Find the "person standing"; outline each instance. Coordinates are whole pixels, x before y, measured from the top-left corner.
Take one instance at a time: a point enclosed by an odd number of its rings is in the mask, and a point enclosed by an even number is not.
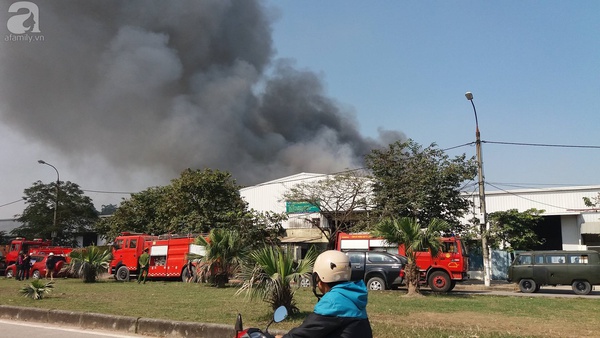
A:
[[[23,265],[24,255],[23,251],[20,251],[17,257],[16,265],[16,269],[17,273],[16,276],[16,280],[20,281],[23,280],[23,271],[22,269]]]
[[[193,269],[194,269],[194,265],[193,265],[191,260],[188,260],[187,264],[186,265],[186,282],[189,283],[191,282],[194,276]]]
[[[150,257],[148,253],[148,248],[145,248],[143,254],[139,257],[138,261],[139,265],[139,274],[138,278],[137,283],[143,282],[143,284],[145,284],[149,269],[149,263]]]
[[[54,253],[52,252],[50,252],[46,260],[45,264],[46,270],[45,279],[48,279],[48,275],[50,275],[51,282],[52,280],[53,282],[53,278],[55,266],[55,260]]]
[[[29,254],[25,254],[24,257],[22,267],[23,275],[24,279],[26,279],[28,280],[30,275],[31,261],[31,257]]]

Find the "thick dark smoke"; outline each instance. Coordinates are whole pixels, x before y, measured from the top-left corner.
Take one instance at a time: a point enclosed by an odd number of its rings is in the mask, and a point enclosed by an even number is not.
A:
[[[155,168],[171,173],[173,179],[185,168],[210,168],[230,171],[241,184],[250,184],[301,172],[333,172],[362,166],[363,156],[371,149],[404,137],[398,132],[382,131],[379,140],[361,137],[353,114],[341,110],[338,104],[325,95],[321,79],[312,72],[295,69],[291,61],[275,60],[271,37],[271,12],[263,2],[246,0],[132,1],[33,0],[39,7],[39,25],[43,41],[2,41],[0,51],[0,109],[3,121],[40,142],[71,156],[100,157],[111,163],[117,170],[137,170]],[[5,23],[10,16],[6,9],[14,1],[2,1],[1,22]]]

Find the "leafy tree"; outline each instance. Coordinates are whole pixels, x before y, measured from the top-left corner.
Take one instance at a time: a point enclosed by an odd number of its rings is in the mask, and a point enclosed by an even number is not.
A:
[[[600,206],[600,193],[597,193],[599,194],[595,197],[590,198],[586,197],[583,197],[583,199],[585,206],[592,208],[596,208]]]
[[[6,245],[10,244],[10,238],[6,231],[0,231],[0,245]]]
[[[117,209],[118,208],[117,205],[113,204],[109,204],[107,205],[102,205],[101,208],[99,215],[112,215]]]
[[[510,251],[517,250],[530,250],[543,243],[539,239],[535,231],[536,226],[544,219],[540,215],[545,211],[532,208],[520,213],[517,209],[512,209],[505,211],[494,212],[489,214],[490,226],[489,244],[496,248],[503,244],[511,245],[505,249]]]
[[[201,280],[207,280],[211,282],[216,286],[222,288],[229,281],[229,277],[235,275],[239,270],[243,258],[247,250],[242,244],[242,239],[240,235],[237,231],[232,231],[220,228],[211,230],[207,239],[201,236],[196,239],[196,244],[204,246],[206,250],[205,255],[201,258],[198,268],[199,276]],[[199,258],[194,255],[188,255],[188,259],[192,259]]]
[[[68,269],[72,272],[76,272],[82,279],[84,283],[92,283],[97,281],[99,274],[108,271],[109,266],[112,256],[110,250],[103,250],[94,245],[85,249],[75,250],[70,253],[71,260]]]
[[[404,142],[398,141],[389,145],[388,150],[373,150],[366,158],[367,165],[374,175],[373,191],[378,208],[382,213],[381,217],[398,217],[402,216],[414,218],[421,224],[428,224],[434,219],[445,220],[451,229],[444,230],[459,232],[463,230],[460,220],[470,205],[470,201],[461,194],[461,188],[465,181],[473,180],[476,174],[476,163],[474,158],[466,159],[465,155],[458,156],[452,159],[433,144],[424,149],[412,140]]]
[[[31,187],[24,190],[26,207],[22,214],[17,220],[24,224],[12,230],[10,235],[31,238],[49,238],[54,237],[54,244],[61,245],[76,245],[75,234],[82,232],[89,232],[98,218],[97,212],[90,198],[86,196],[77,184],[70,182],[59,182],[58,197],[58,207],[56,211],[56,227],[54,223],[54,215],[56,199],[56,181],[47,185],[38,180]],[[54,232],[56,236],[52,236]]]
[[[388,243],[396,243],[405,245],[405,251],[408,262],[405,268],[406,279],[408,287],[408,296],[420,295],[419,270],[416,261],[416,256],[419,251],[430,251],[432,256],[436,256],[439,252],[441,247],[440,232],[449,225],[443,220],[434,219],[430,221],[426,228],[422,229],[420,224],[415,218],[403,217],[398,219],[392,218],[385,218],[377,224],[373,235],[384,238]]]
[[[117,237],[121,232],[128,231],[153,234],[162,234],[170,232],[169,222],[166,222],[162,212],[163,207],[168,202],[166,196],[168,187],[151,187],[139,193],[132,194],[130,199],[123,200],[120,205],[111,217],[101,219],[95,226],[96,232],[104,234],[109,241]]]
[[[239,224],[246,211],[246,204],[239,194],[239,188],[229,173],[209,169],[201,170],[194,170],[188,169],[183,171],[180,177],[171,181],[171,185],[159,187],[153,187],[139,193],[132,194],[131,198],[123,201],[111,217],[97,224],[97,230],[102,233],[106,233],[109,240],[114,238],[122,231],[133,231],[153,234],[174,233],[208,233],[212,228],[227,227]]]
[[[305,202],[309,205],[318,207],[321,214],[329,221],[323,225],[319,222],[314,222],[310,219],[305,220],[317,227],[328,240],[328,248],[333,249],[339,232],[357,231],[365,226],[365,220],[374,205],[372,199],[370,178],[359,176],[356,171],[331,176],[319,181],[299,183],[284,193],[283,197],[286,201]]]
[[[285,233],[285,229],[283,229],[282,222],[286,220],[287,216],[285,213],[259,212],[253,209],[248,212],[246,212],[238,224],[233,224],[227,228],[236,231],[240,234],[243,246],[249,250],[257,249],[266,245],[269,246],[278,246],[282,243],[280,239]]]
[[[314,247],[311,247],[303,260],[298,263],[294,262],[292,254],[284,251],[279,247],[271,247],[262,248],[251,252],[245,261],[242,270],[241,277],[244,282],[236,294],[241,294],[245,292],[247,296],[251,299],[258,297],[270,304],[273,310],[282,305],[286,306],[290,313],[298,313],[299,311],[293,297],[300,283],[300,278],[310,278],[314,263],[318,254]]]
[[[246,203],[241,197],[239,191],[241,187],[237,185],[231,174],[223,171],[207,169],[203,170],[195,170],[187,169],[182,173],[180,178],[173,180],[171,184],[172,189],[168,190],[168,210],[165,210],[169,217],[172,228],[183,224],[188,233],[207,233],[213,228],[225,228],[237,222],[246,209]]]

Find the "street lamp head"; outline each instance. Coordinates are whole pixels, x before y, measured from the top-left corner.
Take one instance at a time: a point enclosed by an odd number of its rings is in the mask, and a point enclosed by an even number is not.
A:
[[[46,164],[46,162],[42,160],[41,160],[36,161],[40,164]]]
[[[466,92],[465,96],[469,101],[473,100],[473,94],[470,92]]]

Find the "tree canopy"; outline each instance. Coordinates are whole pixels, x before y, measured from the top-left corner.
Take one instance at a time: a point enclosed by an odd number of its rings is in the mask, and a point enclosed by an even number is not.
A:
[[[57,191],[56,181],[46,185],[39,180],[31,187],[24,190],[24,199],[27,206],[17,220],[24,224],[12,230],[10,235],[28,238],[54,238],[54,245],[76,245],[75,234],[83,232],[89,232],[98,218],[98,214],[92,202],[92,198],[87,197],[76,183],[59,181],[58,192],[58,208],[56,208],[56,227],[54,223],[55,204],[57,200]]]
[[[389,145],[388,149],[374,150],[366,156],[366,162],[374,177],[373,191],[376,203],[383,217],[406,217],[415,218],[419,224],[429,224],[434,218],[446,221],[450,228],[445,230],[459,233],[463,231],[464,226],[459,221],[468,209],[471,203],[467,198],[461,195],[461,189],[465,182],[473,180],[476,175],[476,163],[473,157],[467,159],[465,154],[451,158],[433,144],[424,149],[411,139],[405,142],[398,141]]]
[[[488,217],[491,225],[490,233],[488,237],[490,245],[497,248],[501,245],[507,246],[506,249],[510,251],[515,250],[531,250],[542,244],[535,231],[535,229],[542,220],[542,216],[539,216],[545,211],[532,208],[520,213],[517,209],[512,209],[505,211],[501,211],[490,213]]]

